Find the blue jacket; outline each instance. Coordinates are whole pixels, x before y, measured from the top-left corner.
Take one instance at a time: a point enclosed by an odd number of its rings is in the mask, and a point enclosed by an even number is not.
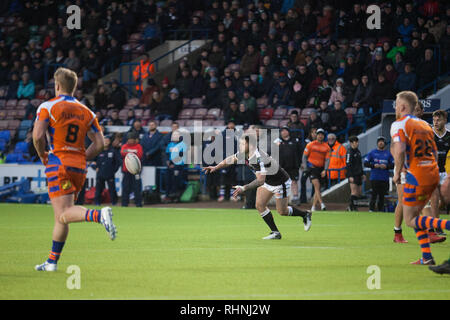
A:
[[[144,154],[144,165],[158,166],[162,165],[162,152],[164,149],[164,143],[163,134],[156,130],[156,132],[150,137],[148,133],[145,133],[142,140],[140,142],[143,148]]]
[[[400,74],[397,79],[394,86],[398,91],[412,91],[415,89],[416,85],[416,76],[414,73],[410,72],[409,74],[404,73],[400,73]]]
[[[376,181],[389,181],[389,170],[394,168],[394,160],[389,150],[385,149],[385,150],[374,149],[367,155],[364,161],[364,167],[372,168],[370,178],[371,181],[375,180]],[[375,164],[382,164],[386,165],[386,169],[374,168]]]
[[[165,151],[166,151],[166,158],[174,164],[177,165],[183,165],[186,163],[187,157],[187,153],[188,149],[185,143],[183,142],[175,142],[171,141],[168,145]]]

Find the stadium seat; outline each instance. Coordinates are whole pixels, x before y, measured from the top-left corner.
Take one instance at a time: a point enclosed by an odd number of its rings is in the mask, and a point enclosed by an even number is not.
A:
[[[132,98],[128,100],[125,106],[128,107],[134,107],[139,105],[140,101],[138,98]]]
[[[306,108],[304,109],[303,109],[301,114],[301,118],[306,119],[308,119],[310,115],[314,110],[315,112],[315,109],[313,108]]]
[[[274,111],[273,118],[274,119],[281,119],[285,118],[285,117],[287,113],[287,109],[285,108],[278,108]]]
[[[203,108],[203,107],[202,105],[194,104],[190,104],[190,105],[183,107],[185,108],[192,109],[196,109]]]
[[[216,127],[217,126],[224,126],[225,124],[226,123],[222,120],[215,120],[212,125]]]
[[[141,109],[135,109],[134,112],[136,118],[138,119],[142,119],[144,111]]]
[[[241,70],[240,69],[240,65],[238,64],[231,64],[228,66],[232,72],[237,71]]]
[[[0,152],[4,152],[6,148],[7,143],[5,141],[0,139]]]
[[[23,99],[19,100],[19,101],[17,105],[17,107],[24,109],[26,108],[26,107],[30,102],[30,100],[26,99]]]
[[[8,89],[6,88],[0,88],[0,98],[2,98],[6,97]]]
[[[178,123],[179,127],[183,127],[185,123],[185,120],[183,119],[178,119],[176,122]]]
[[[6,104],[6,109],[12,109],[16,108],[18,102],[17,99],[11,99],[7,101]]]
[[[20,124],[19,129],[25,129],[27,130],[32,127],[32,120],[22,120]]]
[[[162,120],[159,124],[159,126],[164,127],[169,127],[171,126],[173,121],[171,120]]]
[[[27,153],[28,151],[28,146],[29,146],[27,142],[22,141],[20,142],[19,142],[15,145],[14,152],[19,153]]]
[[[142,34],[140,33],[134,33],[130,35],[129,40],[130,43],[140,43],[142,39]]]
[[[191,104],[191,99],[187,98],[183,98],[183,106],[187,106],[187,105]]]
[[[151,111],[150,109],[146,109],[143,111],[142,118],[145,120],[149,120],[151,117]]]
[[[266,120],[265,124],[266,126],[277,127],[279,126],[279,120],[275,119],[270,119],[272,120]]]
[[[203,99],[201,98],[194,98],[190,100],[190,104],[196,105],[203,106]]]
[[[268,120],[272,118],[274,111],[272,108],[264,108],[266,109],[258,110],[260,120]]]
[[[284,119],[282,120],[280,120],[279,123],[280,128],[288,125],[289,121],[290,120]]]
[[[1,109],[5,108],[6,104],[6,100],[2,99],[0,99],[0,109]]]
[[[206,114],[206,119],[216,120],[219,119],[221,111],[221,109],[217,108],[211,108],[213,109],[209,109],[207,115]]]
[[[8,121],[6,120],[0,120],[0,130],[6,130],[8,127]]]
[[[187,109],[182,109],[180,113],[179,114],[179,119],[191,119],[193,117],[194,111],[194,110],[190,108],[185,108]]]
[[[206,127],[214,125],[213,124],[214,120],[203,120],[202,125],[202,126]]]
[[[19,129],[17,138],[20,142],[21,141],[25,140],[28,132],[28,129]]]
[[[19,128],[20,124],[20,120],[12,120],[8,121],[8,129],[11,130],[17,130]]]
[[[188,119],[184,121],[184,125],[182,126],[189,127],[193,127],[196,121],[197,120],[190,119]]]
[[[17,110],[16,117],[16,119],[20,120],[24,119],[26,114],[26,110],[22,109],[23,110]]]
[[[2,120],[6,119],[6,110],[0,110],[0,120]]]
[[[126,120],[127,120],[128,116],[128,110],[126,109],[121,109],[118,114],[119,119],[123,121]]]
[[[201,119],[205,118],[208,112],[208,109],[204,108],[198,108],[200,109],[196,109],[193,116],[193,119]]]
[[[7,144],[10,141],[11,137],[10,131],[6,130],[2,130],[1,132],[0,130],[0,140],[2,140],[6,142]],[[0,121],[0,128],[2,124],[2,121]],[[6,129],[7,123],[6,121],[5,129]]]
[[[41,89],[38,93],[36,97],[38,99],[43,100],[45,99],[46,89]]]
[[[9,120],[15,119],[17,114],[17,110],[13,109],[11,109],[6,111],[6,119]]]

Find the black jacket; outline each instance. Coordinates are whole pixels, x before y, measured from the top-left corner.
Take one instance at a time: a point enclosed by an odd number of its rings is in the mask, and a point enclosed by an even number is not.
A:
[[[105,150],[98,155],[96,159],[96,165],[98,169],[97,174],[97,178],[110,179],[114,177],[116,171],[121,167],[122,161],[120,154],[118,151],[110,146],[107,150]]]
[[[279,157],[280,161],[279,163],[282,168],[288,171],[293,170],[298,170],[301,164],[303,152],[303,147],[300,139],[296,137],[290,137],[287,141],[280,137],[279,142]]]
[[[347,176],[350,177],[354,177],[363,175],[363,170],[362,157],[361,153],[359,149],[354,149],[350,147],[347,152],[346,158],[346,162]]]

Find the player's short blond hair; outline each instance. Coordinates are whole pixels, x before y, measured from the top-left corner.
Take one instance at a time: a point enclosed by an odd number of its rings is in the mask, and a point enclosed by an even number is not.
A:
[[[76,88],[78,79],[77,74],[73,71],[69,69],[60,67],[61,68],[58,68],[54,74],[54,79],[61,87],[62,91],[69,94],[73,95],[74,92]]]
[[[413,112],[416,106],[419,102],[417,95],[414,92],[410,91],[402,91],[397,94],[397,98],[401,99],[406,102],[409,107],[411,112]]]

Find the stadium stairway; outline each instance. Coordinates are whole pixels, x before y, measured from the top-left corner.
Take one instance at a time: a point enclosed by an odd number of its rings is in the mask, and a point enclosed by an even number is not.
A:
[[[174,83],[177,69],[180,60],[187,57],[188,63],[192,65],[195,62],[203,47],[209,41],[203,40],[194,40],[188,45],[182,46],[190,40],[167,40],[162,44],[147,52],[142,52],[142,55],[133,60],[126,63],[126,65],[122,65],[112,72],[99,79],[98,82],[104,84],[110,83],[114,80],[121,82],[128,82],[132,79],[132,73],[136,66],[137,65],[132,65],[138,63],[142,60],[145,53],[149,55],[151,61],[153,62],[157,60],[155,67],[155,73],[151,76],[158,84],[167,76],[169,79],[170,83]],[[93,92],[86,95],[90,98],[93,98]],[[133,93],[137,92],[132,85]],[[172,51],[172,53],[166,54]]]

